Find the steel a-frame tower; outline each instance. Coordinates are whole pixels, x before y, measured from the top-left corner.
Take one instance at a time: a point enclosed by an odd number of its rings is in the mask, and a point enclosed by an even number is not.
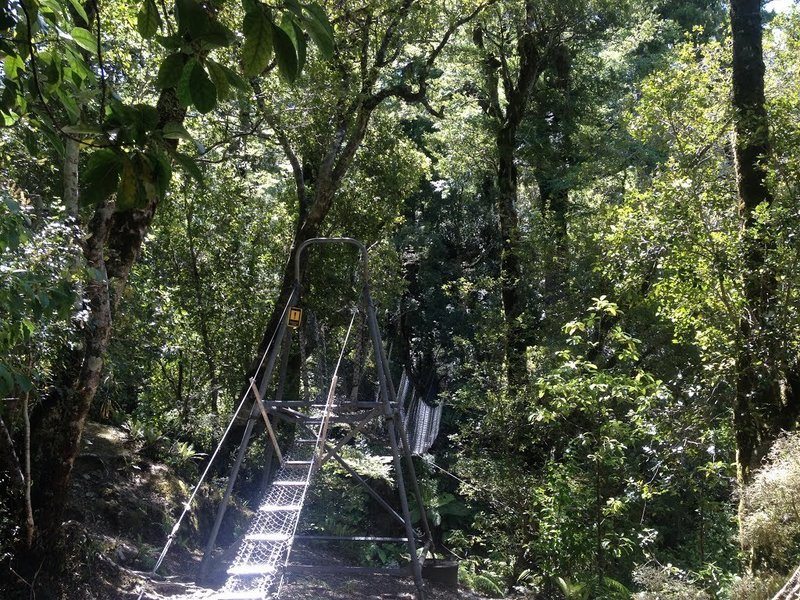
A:
[[[295,283],[268,353],[259,384],[251,380],[253,403],[229,477],[223,501],[219,507],[200,570],[200,579],[206,574],[226,508],[257,422],[262,421],[269,436],[267,469],[271,468],[273,455],[277,460],[279,468],[228,572],[229,580],[217,595],[218,599],[265,599],[277,596],[284,574],[295,573],[321,574],[335,572],[366,574],[375,572],[414,576],[419,598],[423,598],[422,566],[433,542],[399,405],[378,324],[377,314],[370,292],[369,254],[363,243],[351,238],[312,238],[300,244],[294,255]],[[335,402],[336,372],[323,402],[283,399],[292,327],[297,325],[301,286],[301,262],[303,253],[310,245],[341,244],[356,246],[360,253],[363,305],[378,378],[378,398],[371,402],[355,401],[340,405]],[[334,460],[402,527],[403,535],[398,537],[356,536],[305,536],[297,534],[297,526],[309,486],[316,471],[328,460]],[[408,567],[391,569],[357,566],[288,564],[294,541],[315,541],[340,540],[358,542],[398,542],[406,545],[410,559]],[[377,421],[385,434],[391,454],[399,511],[354,470],[341,455],[342,449]],[[271,424],[276,418],[294,424],[299,433],[289,450],[281,450]],[[349,433],[338,439],[328,439],[329,423],[348,423]],[[421,532],[414,531],[409,506],[409,492],[413,495],[420,514]],[[278,377],[273,398],[265,397],[271,387],[277,364]]]

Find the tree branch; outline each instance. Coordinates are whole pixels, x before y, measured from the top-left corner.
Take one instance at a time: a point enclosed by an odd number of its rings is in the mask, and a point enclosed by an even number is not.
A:
[[[13,439],[1,414],[0,416],[0,442],[0,446],[5,446],[8,459],[21,488],[25,486],[25,478],[17,455],[14,449]]]

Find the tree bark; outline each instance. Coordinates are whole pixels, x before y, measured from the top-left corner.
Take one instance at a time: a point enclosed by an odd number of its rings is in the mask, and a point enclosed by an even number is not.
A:
[[[43,398],[32,418],[32,447],[35,479],[32,491],[32,500],[39,541],[48,545],[57,539],[66,500],[71,471],[78,454],[84,423],[101,377],[103,362],[111,330],[111,304],[104,252],[113,214],[113,204],[106,203],[97,209],[89,226],[90,235],[83,250],[86,263],[97,275],[85,283],[84,291],[87,300],[89,315],[84,331],[82,346],[69,353],[52,385]]]
[[[78,172],[80,152],[79,142],[74,137],[65,137],[65,150],[63,180],[63,185],[64,189],[63,196],[64,205],[68,216],[76,219],[78,218],[79,198],[79,179]]]
[[[95,274],[83,284],[88,316],[83,328],[82,343],[68,349],[54,375],[50,386],[31,416],[31,438],[33,473],[32,499],[38,546],[35,551],[41,554],[52,551],[58,539],[74,461],[78,456],[83,429],[93,399],[101,379],[103,362],[111,335],[113,311],[153,219],[158,203],[158,197],[142,209],[116,213],[113,203],[106,202],[97,208],[87,227],[88,235],[82,249],[86,264]],[[157,104],[161,127],[168,122],[182,122],[187,111],[179,103],[174,89],[163,91]]]
[[[752,472],[759,464],[775,434],[769,423],[780,409],[779,374],[775,362],[777,358],[765,342],[769,335],[769,312],[774,300],[774,280],[765,265],[768,242],[757,229],[756,210],[761,204],[772,205],[773,197],[767,185],[767,172],[764,163],[770,154],[769,124],[765,106],[764,73],[760,0],[732,0],[730,11],[733,43],[733,102],[735,113],[735,159],[738,202],[744,248],[743,280],[745,307],[739,322],[740,339],[736,367],[737,376],[734,424],[737,447],[737,468],[739,482],[744,485],[751,481]]]
[[[532,30],[535,19],[533,3],[525,2],[525,22],[517,33],[516,49],[518,66],[514,74],[509,71],[509,57],[505,55],[505,48],[498,46],[495,52],[489,50],[483,29],[477,28],[473,36],[474,41],[483,54],[482,64],[487,111],[495,122],[496,130],[494,137],[497,161],[494,189],[494,201],[498,219],[501,248],[500,283],[505,326],[505,357],[507,381],[510,389],[515,390],[524,383],[527,375],[527,349],[530,343],[531,332],[526,320],[526,303],[522,288],[521,239],[517,209],[518,191],[517,149],[519,128],[526,113],[532,89],[541,74],[540,65],[542,53]],[[501,102],[498,88],[501,83],[505,92],[505,101]]]

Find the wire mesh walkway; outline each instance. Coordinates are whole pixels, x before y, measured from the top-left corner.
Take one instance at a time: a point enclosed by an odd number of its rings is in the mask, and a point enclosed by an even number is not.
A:
[[[313,460],[318,439],[299,439],[290,449],[282,466],[278,471],[249,527],[236,557],[228,570],[229,577],[225,585],[213,598],[217,600],[260,600],[276,596],[282,583],[284,567],[288,560],[300,515],[313,474]]]

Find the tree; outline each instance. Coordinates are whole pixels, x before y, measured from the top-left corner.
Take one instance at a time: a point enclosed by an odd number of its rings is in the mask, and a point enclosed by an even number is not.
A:
[[[119,5],[109,5],[102,14],[96,3],[87,8],[77,2],[2,4],[2,51],[7,55],[1,109],[7,126],[25,119],[40,127],[58,150],[65,135],[66,206],[74,214],[77,167],[76,141],[94,146],[82,176],[80,223],[85,232],[80,242],[87,277],[81,287],[85,317],[75,343],[65,344],[54,367],[52,378],[41,391],[31,419],[31,444],[33,448],[33,508],[37,531],[35,551],[53,550],[52,541],[57,539],[72,466],[78,452],[83,426],[97,389],[119,299],[158,207],[168,191],[174,161],[195,177],[198,169],[191,159],[177,151],[178,140],[187,137],[183,124],[190,106],[202,114],[209,112],[236,87],[244,93],[248,86],[234,70],[218,61],[236,37],[226,24],[242,17],[235,12],[223,13],[193,0],[177,0],[172,14],[163,14],[152,0],[144,0],[137,14],[137,30],[144,39],[155,39],[170,54],[162,59],[138,52],[141,63],[158,68],[157,86],[143,104],[133,102],[137,67],[108,61],[107,13],[127,10]],[[245,40],[241,56],[244,75],[253,75],[267,67],[274,48],[279,70],[286,80],[295,79],[301,67],[298,56],[305,53],[305,31],[327,55],[332,52],[332,32],[322,9],[316,4],[289,3],[278,11],[284,18],[278,26],[273,11],[258,1],[246,3],[242,24]],[[71,32],[54,38],[51,31]]]
[[[321,79],[313,82],[314,89],[304,90],[303,96],[294,98],[292,102],[313,116],[311,122],[319,127],[309,132],[288,113],[281,114],[264,102],[259,107],[279,142],[292,171],[296,197],[296,226],[294,238],[283,275],[281,288],[257,354],[264,353],[294,284],[294,254],[297,247],[306,240],[320,235],[339,191],[367,134],[374,112],[385,103],[396,101],[420,105],[436,115],[428,97],[430,82],[443,74],[436,66],[438,58],[458,29],[481,13],[488,3],[465,3],[446,10],[435,4],[425,4],[404,0],[403,2],[385,4],[378,2],[358,10],[343,9],[335,18],[340,45],[333,64],[313,69]],[[251,375],[257,366],[255,361],[251,369]]]
[[[494,7],[474,30],[473,39],[478,50],[481,69],[480,102],[487,115],[494,140],[495,171],[491,178],[488,200],[493,203],[498,221],[498,232],[502,242],[500,276],[501,295],[505,325],[505,361],[508,386],[513,390],[524,384],[527,377],[527,351],[537,324],[536,310],[528,304],[523,267],[523,238],[518,211],[519,195],[519,152],[521,128],[529,113],[532,94],[544,70],[552,66],[560,93],[569,94],[570,80],[571,45],[596,31],[610,31],[614,25],[611,15],[620,11],[619,6],[610,7],[601,2],[580,2],[570,5],[569,9],[556,11],[546,3],[527,0],[521,3],[509,2]],[[565,230],[564,214],[566,207],[564,194],[552,187],[539,168],[541,183],[539,190],[544,202],[562,222],[556,230]],[[540,112],[555,116],[554,120],[565,118],[563,99],[539,106]],[[568,136],[561,143],[562,158],[568,163],[569,144]]]
[[[775,274],[767,264],[767,255],[774,246],[769,233],[759,221],[759,211],[769,211],[774,199],[768,184],[767,164],[771,155],[769,123],[765,104],[761,4],[758,0],[732,0],[730,13],[733,48],[732,75],[735,141],[734,145],[738,202],[743,238],[742,267],[744,308],[739,320],[740,342],[736,363],[736,399],[734,411],[737,445],[737,461],[740,483],[745,484],[750,481],[752,470],[757,467],[770,445],[781,431],[794,426],[800,413],[800,380],[794,358],[789,365],[779,356],[773,315],[776,309],[776,289]],[[784,375],[785,391],[781,390]]]

